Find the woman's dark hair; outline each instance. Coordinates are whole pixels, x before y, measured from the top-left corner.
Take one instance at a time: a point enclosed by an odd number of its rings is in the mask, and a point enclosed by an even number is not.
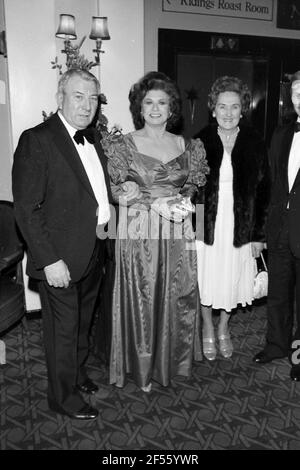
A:
[[[249,109],[251,100],[251,94],[246,84],[242,82],[239,78],[235,77],[227,76],[222,76],[217,79],[213,84],[210,92],[208,96],[208,106],[211,111],[214,111],[215,109],[219,94],[225,92],[235,92],[240,96],[241,104],[242,110],[241,108],[242,113],[246,113]]]
[[[173,81],[162,72],[152,71],[148,73],[132,86],[129,93],[130,109],[134,123],[135,129],[141,129],[144,125],[144,120],[141,114],[141,108],[143,99],[150,90],[162,90],[170,97],[170,109],[171,115],[167,123],[167,130],[169,130],[176,126],[181,117],[181,101],[179,89]]]

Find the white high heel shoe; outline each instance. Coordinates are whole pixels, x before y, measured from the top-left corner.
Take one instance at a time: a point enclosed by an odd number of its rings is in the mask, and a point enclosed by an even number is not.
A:
[[[229,332],[226,334],[220,335],[218,336],[220,353],[221,353],[224,358],[229,358],[232,356],[233,350],[233,346]]]
[[[151,391],[152,387],[152,383],[150,382],[147,386],[141,387],[141,390],[146,393],[149,393]]]
[[[203,336],[202,340],[203,346],[203,353],[207,360],[212,361],[216,359],[217,352],[216,348],[215,339],[214,337],[208,337],[204,338]]]

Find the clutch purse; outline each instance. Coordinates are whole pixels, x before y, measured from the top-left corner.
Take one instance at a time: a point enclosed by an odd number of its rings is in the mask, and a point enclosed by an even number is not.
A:
[[[263,264],[263,268],[259,270],[257,263],[257,259],[254,258],[254,264],[255,262],[254,271],[254,276],[253,297],[255,299],[259,299],[264,297],[267,296],[268,290],[268,272],[266,264],[262,252],[260,255]]]
[[[177,208],[180,211],[195,212],[195,207],[192,203],[189,197],[184,197],[181,199],[176,198],[173,202],[172,200],[170,204],[171,205],[173,210],[176,211]]]

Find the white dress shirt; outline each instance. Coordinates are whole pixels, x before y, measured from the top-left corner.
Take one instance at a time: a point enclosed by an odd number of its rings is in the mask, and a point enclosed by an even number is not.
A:
[[[292,142],[289,156],[288,165],[288,175],[289,191],[291,191],[293,185],[299,169],[300,167],[300,132],[296,132],[298,133],[294,133],[293,141]],[[298,117],[297,122],[300,122],[300,120]]]
[[[85,145],[77,144],[74,138],[74,136],[77,130],[70,125],[63,116],[61,112],[57,112],[59,116],[66,128],[69,134],[72,139],[81,160],[94,193],[96,199],[98,203],[98,224],[106,224],[110,218],[110,210],[104,174],[102,166],[97,153],[93,144],[90,144],[84,136]]]

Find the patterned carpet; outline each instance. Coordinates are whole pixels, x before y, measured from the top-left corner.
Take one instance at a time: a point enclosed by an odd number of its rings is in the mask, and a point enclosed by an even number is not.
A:
[[[150,394],[143,393],[129,380],[125,388],[121,390],[107,384],[107,370],[93,357],[90,362],[90,375],[100,386],[100,391],[90,401],[101,411],[96,421],[78,421],[50,412],[47,407],[46,396],[46,372],[41,331],[41,319],[28,320],[26,332],[21,324],[5,335],[7,354],[7,364],[0,366],[0,450],[64,450],[137,450],[178,451],[227,449],[234,450],[275,450],[300,449],[300,383],[293,383],[289,378],[289,365],[286,359],[279,360],[267,365],[257,365],[252,362],[252,356],[263,346],[266,323],[266,310],[263,304],[248,311],[239,311],[231,318],[231,328],[235,350],[231,359],[218,358],[212,363],[205,361],[194,364],[192,376],[189,380],[180,378],[173,380],[171,387],[164,388],[155,383]]]

